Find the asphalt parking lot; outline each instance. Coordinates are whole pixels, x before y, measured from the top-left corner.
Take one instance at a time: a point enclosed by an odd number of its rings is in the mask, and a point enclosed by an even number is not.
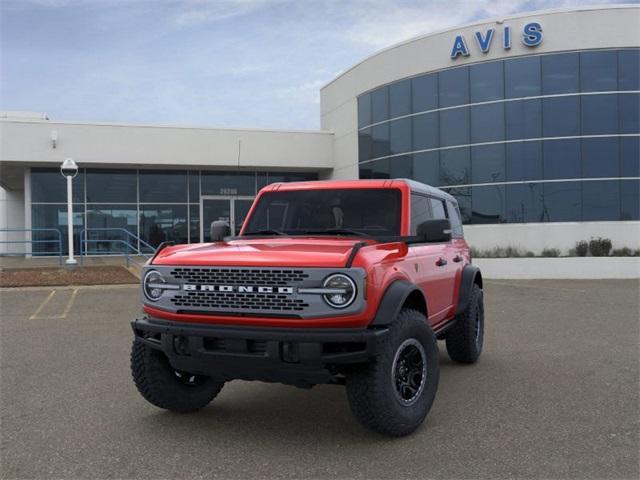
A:
[[[364,430],[352,418],[342,386],[320,386],[308,391],[280,385],[240,382],[229,383],[210,406],[194,416],[166,413],[146,403],[136,391],[129,374],[130,319],[139,313],[137,287],[46,288],[1,291],[1,350],[2,478],[481,478],[639,478],[639,381],[638,358],[640,282],[636,281],[487,281],[485,350],[477,366],[453,365],[441,345],[441,380],[435,403],[425,424],[411,437],[391,440]]]

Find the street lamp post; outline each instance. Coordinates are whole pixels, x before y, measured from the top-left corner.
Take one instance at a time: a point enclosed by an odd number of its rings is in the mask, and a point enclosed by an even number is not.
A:
[[[68,242],[69,256],[65,263],[68,265],[74,265],[78,263],[74,257],[73,230],[73,206],[72,183],[73,178],[77,175],[78,171],[77,164],[70,158],[66,158],[62,164],[60,169],[62,175],[66,178],[67,184],[67,212],[68,234]]]

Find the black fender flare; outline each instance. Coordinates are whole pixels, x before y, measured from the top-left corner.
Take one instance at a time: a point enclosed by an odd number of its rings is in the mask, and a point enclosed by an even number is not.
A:
[[[482,290],[483,286],[482,276],[479,267],[469,264],[463,268],[462,276],[461,276],[459,293],[457,306],[456,307],[456,315],[458,315],[465,311],[468,305],[471,292],[473,285],[477,283]]]
[[[386,290],[381,300],[374,318],[369,326],[385,326],[390,324],[395,320],[406,300],[414,291],[418,291],[424,300],[424,295],[421,289],[416,285],[403,280],[394,280]],[[426,298],[425,303],[426,306]]]

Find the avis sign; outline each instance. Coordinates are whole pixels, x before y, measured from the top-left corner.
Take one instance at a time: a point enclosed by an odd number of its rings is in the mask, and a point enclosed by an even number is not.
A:
[[[531,22],[524,25],[520,40],[522,44],[528,47],[534,47],[540,44],[543,39],[542,27],[540,23],[535,22]],[[474,35],[477,45],[482,53],[488,53],[494,40],[496,32],[496,28],[489,28],[486,32],[476,31]],[[455,39],[450,56],[453,60],[460,56],[466,57],[470,55],[470,50],[463,34],[458,34]],[[512,43],[512,30],[510,26],[504,26],[502,32],[502,48],[506,50],[510,50]]]

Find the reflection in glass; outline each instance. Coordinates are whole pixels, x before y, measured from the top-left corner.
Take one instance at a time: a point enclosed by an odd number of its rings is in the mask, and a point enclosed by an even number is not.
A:
[[[621,175],[623,177],[640,177],[640,137],[620,137]]]
[[[531,100],[518,100],[505,103],[505,109],[506,139],[509,140],[517,139],[538,138],[542,137],[542,108],[540,99],[533,99]]]
[[[619,102],[620,128],[620,133],[625,134],[636,134],[640,133],[640,95],[628,93],[627,94],[618,94]]]
[[[454,185],[466,185],[470,183],[471,177],[471,171],[470,152],[468,147],[459,148],[444,150],[440,151],[440,180],[439,184],[443,186]]]
[[[469,107],[464,107],[448,110],[443,110],[439,112],[440,118],[440,146],[445,146],[464,145],[469,143]]]
[[[413,178],[413,164],[411,155],[401,155],[403,156],[394,157],[390,159],[390,178]]]
[[[583,182],[582,202],[583,204],[582,221],[595,221],[620,220],[620,181],[615,180],[613,181],[587,181]]]
[[[592,51],[590,52],[580,52],[580,71],[581,89],[583,92],[596,91],[613,91],[617,90],[617,78],[618,74],[617,51]]]
[[[580,135],[580,99],[577,95],[567,97],[552,97],[543,99],[543,137],[574,136]]]
[[[534,142],[516,142],[506,144],[506,177],[507,181],[537,180],[543,178],[542,161],[542,142],[536,141]]]
[[[640,49],[630,49],[628,50],[622,50],[618,51],[618,90],[640,90]]]
[[[573,221],[580,221],[581,217],[581,187],[583,182],[577,181],[572,182],[551,182],[543,184],[544,197],[543,214],[544,221],[554,222]]]
[[[371,127],[372,137],[372,153],[373,158],[383,157],[390,155],[389,132],[389,123],[385,123]]]
[[[471,220],[473,224],[486,224],[503,223],[505,219],[505,185],[488,185],[490,186],[472,187],[472,216]]]
[[[388,87],[383,87],[376,90],[371,93],[371,99],[372,123],[375,123],[389,119],[389,108]]]
[[[406,115],[411,113],[411,84],[410,80],[404,80],[391,84],[389,87],[390,118],[393,118]]]
[[[391,121],[389,125],[390,131],[390,154],[396,154],[411,151],[412,147],[411,142],[412,131],[411,118],[403,118],[401,119]]]
[[[621,207],[621,220],[640,220],[640,180],[621,180],[620,183]]]
[[[413,178],[417,181],[433,186],[437,186],[440,184],[439,173],[439,151],[434,151],[432,152],[427,152],[415,154],[413,156]]]
[[[60,234],[48,231],[32,233],[32,253],[35,255],[45,255],[58,254],[60,247],[58,240],[62,239],[62,245],[63,255],[68,255],[68,238],[67,231],[68,225],[67,204],[32,204],[31,213],[32,229],[58,229]],[[73,204],[73,214],[74,250],[78,256],[80,254],[79,239],[80,232],[84,227],[84,208],[82,204]],[[11,253],[20,251],[19,248],[25,248],[20,244],[8,244],[7,251]]]
[[[47,169],[31,168],[31,201],[35,203],[38,202],[54,202],[67,203],[67,195],[66,178],[62,176],[59,169]],[[72,180],[72,186],[73,202],[84,202],[84,169],[79,169],[78,175]]]
[[[108,203],[133,203],[137,202],[137,170],[90,169],[86,169],[86,192],[87,202]]]
[[[496,61],[473,65],[469,67],[470,73],[470,99],[471,103],[495,100],[504,98],[504,82],[503,61]]]
[[[539,183],[528,183],[524,184],[514,184],[506,186],[507,216],[507,222],[512,223],[518,223],[541,222],[546,220],[543,207],[543,185]]]
[[[173,241],[177,244],[188,243],[187,205],[142,205],[140,213],[140,232],[141,238],[154,247],[165,241]]]
[[[427,149],[438,148],[439,144],[439,128],[438,119],[439,117],[437,112],[430,113],[417,115],[412,118],[413,136],[413,151]]]
[[[137,236],[138,235],[137,220],[137,209],[135,204],[130,205],[87,205],[87,225],[88,229],[87,236],[88,240],[100,240],[91,242],[88,245],[89,251],[95,254],[103,254],[129,252],[130,254],[139,248],[130,235],[128,235],[124,230],[128,231]]]
[[[619,119],[618,110],[618,95],[583,95],[581,101],[582,135],[613,134],[618,133],[618,123]]]
[[[564,54],[545,55],[541,57],[542,81],[542,94],[545,95],[579,92],[579,53],[562,53]]]
[[[549,140],[543,142],[543,157],[544,179],[572,179],[581,177],[580,144],[580,139],[569,139],[565,140]]]
[[[438,107],[438,74],[430,74],[411,79],[412,89],[412,112],[414,113],[437,109]]]
[[[504,103],[497,103],[493,104],[489,104],[475,105],[471,107],[471,143],[480,143],[484,142],[504,140],[505,130]]]
[[[508,60],[504,61],[505,77],[505,98],[514,98],[534,96],[539,96],[541,91],[540,80],[540,57],[535,56]]]
[[[140,197],[140,202],[168,202],[183,203],[187,202],[187,173],[184,171],[149,171],[141,170],[139,173],[140,189],[139,193]]]
[[[440,108],[458,105],[469,104],[469,72],[467,67],[463,67],[443,71],[439,73],[439,104]]]
[[[189,202],[195,203],[199,202],[200,196],[200,180],[199,171],[189,171]]]
[[[358,157],[360,162],[373,158],[373,146],[371,134],[371,128],[367,128],[362,130],[358,132],[359,151]],[[259,184],[258,189],[262,188]],[[265,185],[267,184],[265,179]]]
[[[462,187],[460,188],[456,188],[446,189],[446,191],[457,199],[462,221],[465,224],[470,223],[471,219],[471,187]]]
[[[358,97],[358,127],[361,128],[371,124],[371,101],[370,94],[365,94]]]
[[[582,138],[582,175],[584,178],[611,177],[619,177],[619,141],[617,137],[607,137],[603,138]]]
[[[199,215],[200,211],[199,204],[189,204],[189,243],[196,243],[200,242],[200,220]]]
[[[497,144],[495,145],[488,145],[471,147],[471,170],[472,174],[471,183],[475,184],[480,183],[493,183],[505,181],[505,144]]]

